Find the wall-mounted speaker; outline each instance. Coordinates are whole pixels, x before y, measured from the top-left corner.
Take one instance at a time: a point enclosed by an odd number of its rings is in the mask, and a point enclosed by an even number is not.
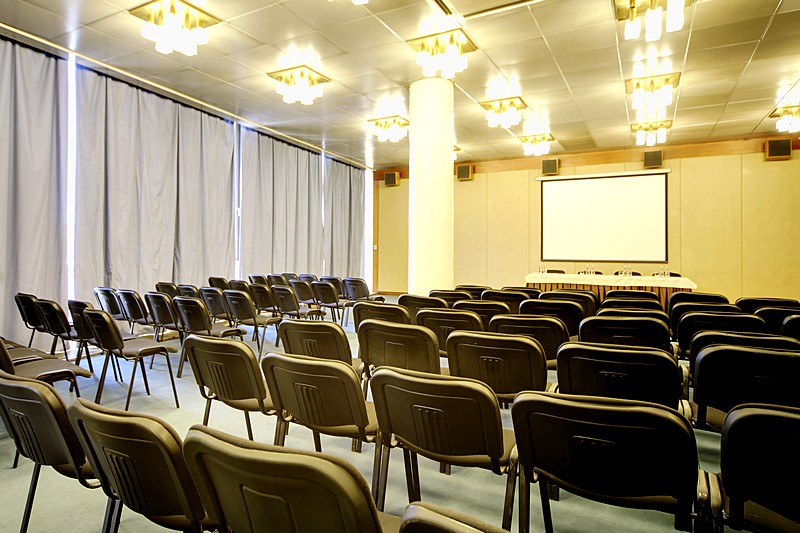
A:
[[[455,174],[457,179],[461,181],[467,181],[473,179],[473,164],[455,164]]]
[[[541,162],[542,166],[541,170],[541,174],[546,176],[551,175],[557,175],[559,172],[559,158],[550,158],[548,159],[542,159]]]
[[[765,147],[765,160],[771,161],[778,160],[786,160],[791,159],[792,149],[792,142],[790,138],[783,139],[775,139],[767,140]]]
[[[645,169],[654,168],[659,168],[663,166],[663,154],[662,150],[656,150],[652,151],[645,151],[643,154],[643,166]]]
[[[395,186],[400,186],[400,172],[384,172],[384,179],[385,185],[390,187]]]

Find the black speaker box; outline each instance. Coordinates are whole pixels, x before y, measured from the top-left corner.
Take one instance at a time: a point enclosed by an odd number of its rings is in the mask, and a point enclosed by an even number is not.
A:
[[[559,158],[550,158],[541,160],[542,168],[541,175],[557,175],[559,172]]]
[[[457,179],[461,181],[467,181],[473,179],[473,165],[469,164],[455,164],[455,174]]]
[[[384,175],[384,181],[386,186],[400,186],[400,172],[385,172]]]
[[[655,150],[653,151],[645,151],[643,154],[644,168],[658,168],[662,167],[663,163],[663,152],[660,150]]]
[[[786,160],[791,159],[792,149],[792,142],[790,138],[783,139],[771,139],[766,142],[765,151],[765,160],[771,161],[776,160]]]

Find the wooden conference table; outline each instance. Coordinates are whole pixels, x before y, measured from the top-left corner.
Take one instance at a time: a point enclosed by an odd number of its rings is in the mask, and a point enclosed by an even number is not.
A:
[[[697,285],[690,278],[680,277],[635,276],[598,275],[543,273],[531,273],[525,276],[526,285],[544,291],[548,291],[561,288],[591,290],[597,293],[602,300],[608,291],[617,289],[640,290],[652,291],[658,294],[662,304],[666,310],[668,295],[680,291],[690,291],[696,289]]]

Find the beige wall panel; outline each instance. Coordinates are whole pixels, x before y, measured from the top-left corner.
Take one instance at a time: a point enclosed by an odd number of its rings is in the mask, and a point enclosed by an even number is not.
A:
[[[528,273],[535,272],[539,269],[541,260],[541,182],[536,179],[542,174],[539,169],[529,171],[529,229],[530,239]],[[520,285],[525,285],[521,282]]]
[[[664,160],[664,168],[672,170],[667,177],[668,187],[667,195],[668,209],[668,265],[670,270],[684,274],[682,266],[681,227],[681,160]],[[658,271],[661,265],[650,265],[649,269],[641,272],[644,274]]]
[[[495,173],[489,176],[487,188],[487,218],[488,222],[487,245],[488,266],[487,284],[493,287],[524,284],[524,277],[529,271],[529,251],[531,243],[529,212],[529,175],[527,170]]]
[[[378,187],[379,217],[378,238],[379,272],[378,279],[379,291],[407,293],[408,276],[408,199],[409,185],[408,180],[401,179],[398,187],[386,187],[382,182]]]
[[[723,293],[731,300],[741,296],[742,286],[742,276],[741,155],[683,159],[681,163],[681,257],[682,273],[697,283],[698,291]]]
[[[487,284],[487,174],[479,173],[470,181],[455,181],[454,190],[454,284],[474,284],[483,285]]]
[[[742,204],[743,294],[747,296],[800,297],[800,157],[787,161],[764,161],[763,154],[744,154],[742,158]]]

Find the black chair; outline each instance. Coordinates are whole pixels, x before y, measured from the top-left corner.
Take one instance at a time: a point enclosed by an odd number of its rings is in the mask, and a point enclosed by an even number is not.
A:
[[[290,282],[292,280],[298,280],[299,276],[295,273],[291,272],[283,272],[285,273],[281,273],[281,274],[284,278],[285,279]]]
[[[644,309],[620,308],[602,308],[597,310],[596,316],[636,317],[652,318],[662,322],[669,327],[670,323],[669,316],[664,311]]]
[[[269,282],[267,276],[262,274],[250,274],[248,277],[251,284],[259,284],[268,286]]]
[[[81,359],[81,353],[85,352],[90,371],[93,371],[89,346],[91,344],[97,346],[97,341],[93,338],[91,329],[85,321],[83,314],[83,310],[94,308],[90,302],[78,300],[68,300],[68,307],[72,321],[77,337],[78,343],[76,364],[79,364]]]
[[[230,290],[236,290],[246,292],[252,296],[251,290],[250,289],[250,285],[247,281],[243,280],[230,280],[228,283]]]
[[[346,304],[345,301],[341,300],[338,291],[333,283],[325,281],[315,281],[310,283],[317,302],[322,308],[331,310],[331,316],[333,321],[342,323],[344,318],[343,313]],[[341,312],[341,318],[339,315]]]
[[[310,282],[297,279],[290,280],[290,285],[294,292],[299,303],[304,305],[309,308],[319,308],[315,295]]]
[[[254,283],[250,285],[250,293],[255,307],[259,314],[266,313],[272,316],[280,316],[280,311],[276,305],[272,290],[265,284]]]
[[[413,324],[413,319],[407,308],[401,305],[381,302],[361,301],[357,301],[353,307],[354,327],[357,332],[360,325],[364,320],[373,319],[402,324]]]
[[[502,302],[507,304],[511,313],[515,314],[519,313],[519,305],[521,302],[531,298],[529,294],[520,291],[487,289],[481,295],[481,300],[496,301]]]
[[[653,509],[673,514],[675,518],[675,530],[692,531],[692,512],[698,493],[698,453],[694,434],[688,421],[674,410],[654,403],[607,398],[551,394],[539,392],[525,392],[517,396],[511,409],[520,462],[520,532],[527,532],[530,527],[530,483],[538,478],[545,529],[548,533],[552,533],[553,527],[548,493],[550,484],[585,498],[617,506]]]
[[[558,290],[542,292],[539,297],[540,300],[564,300],[578,303],[582,307],[584,317],[593,316],[596,311],[596,297],[581,292]]]
[[[179,295],[177,285],[171,282],[157,282],[155,286],[156,292],[158,292],[166,294],[172,298]]]
[[[694,368],[694,382],[693,397],[696,427],[703,429],[711,428],[718,430],[722,427],[724,415],[737,405],[748,403],[763,403],[800,408],[800,391],[796,383],[796,377],[800,371],[800,353],[793,351],[737,346],[714,345],[704,348],[697,356]]]
[[[72,363],[51,357],[38,350],[18,347],[12,348],[7,347],[7,341],[3,340],[0,344],[0,369],[7,374],[36,380],[52,384],[59,381],[67,381],[70,385],[70,390],[74,390],[76,397],[80,397],[80,392],[76,377],[91,378],[92,374],[88,371]],[[22,357],[15,357],[10,355],[14,352],[24,352]]]
[[[595,310],[600,307],[601,300],[597,292],[593,290],[587,289],[561,288],[557,288],[550,292],[564,292],[577,294],[581,294],[589,297],[594,302],[594,306]]]
[[[526,315],[495,315],[490,321],[489,330],[493,332],[524,335],[535,339],[541,346],[546,357],[546,364],[548,369],[555,369],[557,365],[557,352],[559,347],[569,340],[569,334],[565,325],[561,320],[555,317]]]
[[[295,318],[310,319],[317,319],[322,320],[325,314],[324,310],[317,308],[302,308],[292,287],[288,286],[273,285],[271,288],[276,305],[281,315]]]
[[[678,329],[683,315],[692,312],[701,312],[724,313],[741,314],[742,312],[738,307],[732,304],[695,302],[682,302],[673,306],[669,314],[672,331],[673,339],[677,340],[679,331]]]
[[[281,274],[272,273],[267,275],[268,284],[270,287],[277,286],[289,286],[288,280]]]
[[[212,276],[208,278],[209,286],[220,289],[222,291],[226,290],[230,288],[227,279],[223,277],[218,277]]]
[[[663,311],[663,307],[660,301],[656,300],[641,298],[605,298],[600,305],[600,309],[615,308],[640,309]]]
[[[135,324],[143,326],[156,328],[156,325],[150,315],[144,302],[138,292],[131,290],[121,290],[116,290],[116,295],[125,314],[128,318],[131,324],[130,333],[133,334]]]
[[[678,325],[678,347],[680,356],[691,361],[696,356],[691,353],[690,347],[691,341],[697,332],[710,330],[719,331],[766,333],[766,323],[759,317],[747,314],[690,312],[684,315]]]
[[[350,346],[346,333],[339,324],[333,322],[317,321],[283,320],[278,327],[280,341],[286,353],[303,355],[311,357],[341,361],[351,364],[356,372],[361,374],[363,370],[361,360],[357,358],[352,358]]]
[[[419,310],[429,308],[448,308],[449,306],[446,300],[429,296],[422,296],[407,294],[399,295],[398,304],[408,309],[412,323],[416,323],[415,318]]]
[[[35,304],[49,334],[53,336],[53,341],[50,351],[50,355],[54,355],[57,342],[61,339],[65,360],[69,360],[68,356],[67,341],[77,341],[77,334],[74,328],[69,322],[63,310],[57,302],[51,300],[37,299]]]
[[[211,319],[207,308],[202,300],[198,298],[178,296],[173,301],[187,334],[191,334],[221,338],[230,338],[237,337],[241,340],[246,332],[241,328],[231,327],[224,323],[213,323]],[[177,377],[181,378],[184,364],[186,360],[186,354],[184,350],[179,363]]]
[[[27,347],[31,347],[34,336],[36,332],[47,334],[49,333],[44,321],[39,312],[36,306],[37,297],[31,294],[23,293],[17,293],[15,296],[15,302],[19,311],[25,327],[31,330],[31,335]]]
[[[247,292],[228,289],[230,290],[222,291],[235,326],[245,325],[253,327],[253,332],[252,339],[257,342],[258,353],[259,357],[262,355],[266,337],[266,331],[269,325],[275,325],[277,335],[277,325],[281,319],[277,317],[269,317],[258,313],[251,297]],[[259,328],[261,328],[261,332],[259,335]]]
[[[337,291],[340,299],[347,300],[347,294],[343,280],[339,277],[333,276],[320,276],[319,281],[327,282],[333,284]]]
[[[115,289],[107,287],[95,287],[94,292],[95,296],[101,309],[107,312],[113,320],[129,322],[121,307],[117,298]]]
[[[232,326],[233,320],[226,301],[224,297],[223,290],[217,287],[201,287],[199,290],[201,297],[206,305],[212,320],[223,320],[228,322]]]
[[[506,286],[501,289],[513,291],[522,292],[528,295],[528,299],[538,299],[542,291],[538,289],[530,287],[514,286]]]
[[[165,340],[164,334],[167,330],[176,332],[182,343],[186,333],[186,328],[181,322],[180,317],[173,303],[172,297],[164,293],[158,292],[149,292],[145,294],[145,299],[154,324],[153,340],[158,341]]]
[[[421,309],[417,315],[417,325],[423,326],[433,331],[437,338],[441,357],[447,357],[446,346],[446,342],[449,335],[454,331],[484,331],[483,322],[480,316],[476,313],[472,311],[464,309]]]
[[[605,298],[622,298],[629,299],[638,298],[645,299],[660,300],[658,294],[652,291],[640,290],[618,289],[609,290],[605,295]]]
[[[721,459],[721,472],[717,477],[724,491],[724,504],[719,507],[726,509],[727,525],[734,530],[800,531],[800,514],[792,488],[800,475],[800,463],[796,460],[797,442],[796,436],[800,433],[800,409],[783,406],[760,404],[743,404],[732,409],[726,418],[722,430]],[[716,520],[718,527],[722,531],[722,520]],[[787,438],[790,434],[796,438]]]
[[[787,336],[800,340],[800,314],[787,317],[784,321],[782,325],[781,334]]]
[[[754,314],[760,317],[765,321],[767,328],[767,332],[775,334],[781,334],[784,320],[789,317],[795,315],[800,314],[800,308],[792,307],[759,307]]]
[[[713,293],[694,292],[684,291],[679,291],[670,294],[668,298],[667,308],[666,310],[670,315],[673,308],[677,303],[689,302],[698,303],[717,303],[728,304],[729,302],[728,298],[724,295]]]
[[[432,290],[428,293],[430,297],[438,298],[447,301],[448,306],[452,308],[453,304],[457,301],[467,299],[473,299],[472,294],[467,291],[461,290]]]
[[[726,331],[700,331],[691,338],[690,349],[691,353],[698,353],[708,346],[717,345],[746,346],[746,347],[776,349],[796,351],[800,351],[800,340],[787,336],[753,332],[745,333]]]
[[[565,325],[570,336],[575,336],[578,334],[579,324],[584,317],[584,309],[578,302],[565,300],[553,299],[541,299],[537,300],[526,300],[520,306],[520,314],[524,314],[544,316],[551,316],[560,319]]]
[[[199,298],[201,297],[200,293],[198,289],[195,285],[187,284],[180,284],[177,286],[178,296]]]
[[[491,318],[497,315],[506,314],[510,314],[510,309],[507,303],[497,301],[481,300],[462,300],[453,304],[453,309],[473,311],[480,316],[483,323],[483,329],[488,331]]]
[[[318,281],[318,277],[316,275],[308,273],[302,273],[304,274],[299,274],[298,278],[300,281],[304,281],[310,283],[315,282],[313,281]]]
[[[364,300],[380,302],[384,302],[386,297],[376,294],[370,292],[365,280],[358,278],[344,278],[343,281],[346,296],[349,301],[353,302]],[[348,308],[346,305],[345,314],[345,325],[348,321],[347,316]]]
[[[663,321],[649,318],[594,316],[583,320],[579,327],[579,341],[584,342],[651,347],[673,353],[669,329]]]
[[[798,308],[798,314],[800,314],[800,303],[797,299],[787,298],[759,297],[742,297],[735,300],[735,305],[740,308],[743,312],[747,313],[754,314],[756,310],[762,307],[789,307]]]
[[[489,286],[479,285],[461,284],[455,286],[455,290],[469,292],[473,299],[480,299],[483,291],[493,289]]]

